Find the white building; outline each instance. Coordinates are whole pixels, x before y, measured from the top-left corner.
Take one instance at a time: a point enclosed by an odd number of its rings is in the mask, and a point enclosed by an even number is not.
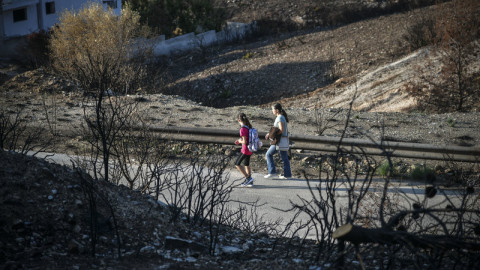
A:
[[[110,0],[106,1],[96,0],[4,0],[0,0],[0,40],[3,46],[2,47],[8,46],[9,40],[18,38],[40,30],[47,30],[58,22],[62,11],[67,10],[77,10],[81,8],[86,4],[90,2],[101,2],[104,6],[112,8],[116,14],[121,14],[121,0]]]

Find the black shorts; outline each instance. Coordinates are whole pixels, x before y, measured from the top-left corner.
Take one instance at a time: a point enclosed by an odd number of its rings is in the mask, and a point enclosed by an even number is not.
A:
[[[240,165],[243,163],[244,166],[249,166],[250,160],[251,155],[246,155],[242,153],[237,159],[235,163],[235,165],[239,166]]]

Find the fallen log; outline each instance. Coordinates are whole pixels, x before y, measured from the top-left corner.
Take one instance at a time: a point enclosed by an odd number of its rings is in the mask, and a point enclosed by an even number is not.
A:
[[[480,243],[471,242],[450,236],[440,235],[418,235],[403,231],[396,231],[379,228],[365,228],[348,223],[337,228],[334,232],[332,236],[335,239],[352,243],[356,245],[368,243],[373,243],[391,245],[397,244],[426,249],[443,249],[448,250],[455,249],[459,249],[471,252],[478,251],[480,250]]]

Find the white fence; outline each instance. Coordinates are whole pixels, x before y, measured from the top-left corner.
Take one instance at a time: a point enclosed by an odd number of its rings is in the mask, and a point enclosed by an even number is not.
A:
[[[255,31],[256,27],[256,23],[254,22],[248,24],[233,22],[228,22],[224,30],[217,32],[213,30],[198,34],[190,33],[166,40],[164,35],[150,40],[153,44],[153,51],[156,56],[165,55],[169,55],[173,53],[177,53],[190,50],[197,48],[205,47],[217,44],[222,44],[233,41],[242,39]]]

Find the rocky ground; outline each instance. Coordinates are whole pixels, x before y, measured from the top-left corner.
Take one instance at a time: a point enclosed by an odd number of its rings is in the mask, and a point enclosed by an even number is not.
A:
[[[149,124],[161,126],[204,127],[235,130],[239,128],[236,117],[239,112],[245,112],[259,132],[267,132],[274,119],[269,106],[274,102],[281,102],[289,114],[291,134],[338,136],[348,120],[347,137],[384,139],[407,142],[480,147],[480,113],[476,111],[464,113],[429,114],[417,112],[415,102],[402,92],[402,87],[428,52],[424,50],[410,52],[402,37],[416,14],[427,15],[431,8],[425,8],[414,13],[399,13],[328,29],[318,28],[278,34],[220,48],[208,48],[205,54],[194,53],[170,59],[165,77],[168,81],[163,89],[150,89],[154,94],[126,97],[139,100],[140,111]],[[97,259],[91,259],[88,254],[90,249],[88,207],[84,183],[74,170],[31,158],[2,152],[0,156],[0,216],[0,263],[3,269],[55,269],[62,268],[85,269],[260,269],[268,267],[276,269],[306,269],[317,264],[302,259],[309,256],[283,256],[289,247],[280,246],[279,253],[271,254],[269,249],[276,240],[262,234],[251,236],[235,230],[225,230],[224,250],[213,257],[204,251],[187,251],[185,242],[173,241],[174,248],[167,248],[167,241],[178,238],[192,240],[200,246],[208,244],[207,232],[200,228],[194,230],[182,223],[171,224],[167,212],[149,197],[114,185],[98,183],[119,212],[120,233],[129,237],[122,248],[123,261],[116,260],[115,237],[107,221],[99,237]],[[74,93],[75,85],[41,69],[29,70],[2,61],[0,104],[3,112],[11,115],[20,110],[31,126],[45,126],[45,137],[53,130],[57,133],[56,143],[49,151],[73,153],[84,143],[78,129],[83,120],[84,98]],[[224,4],[233,9],[231,18],[241,21],[278,16],[282,20],[310,21],[309,10],[315,10],[314,1],[261,1],[223,0]],[[299,178],[307,167],[302,158],[319,154],[310,152],[293,152],[292,165],[294,175]],[[359,93],[350,119],[346,119],[346,109],[351,101],[352,82],[357,82]],[[254,172],[267,172],[261,151],[252,161]],[[108,215],[107,205],[100,205],[100,215]],[[235,149],[233,145],[225,148]]]
[[[209,228],[205,226],[189,226],[183,218],[172,222],[170,212],[151,197],[132,191],[124,186],[118,186],[104,182],[92,182],[90,177],[73,169],[49,163],[43,160],[12,153],[0,152],[0,183],[0,269],[262,269],[268,266],[277,269],[304,269],[317,263],[304,259],[300,256],[285,256],[288,251],[284,240],[271,238],[265,233],[251,234],[225,227],[221,231],[221,237],[213,257],[209,251]],[[96,232],[97,237],[95,250],[92,246],[92,206],[89,195],[95,195],[96,217],[97,221]],[[271,253],[271,248],[274,243],[278,247],[276,253]],[[117,245],[118,234],[122,242],[121,247]],[[289,248],[300,243],[294,239]],[[116,220],[112,220],[111,210],[114,210]],[[305,245],[312,245],[311,250],[315,250],[313,242]],[[94,249],[96,257],[90,256]],[[117,256],[120,247],[121,259]]]
[[[345,137],[418,143],[440,146],[457,146],[478,147],[480,143],[480,112],[435,114],[417,113],[352,111]],[[44,136],[50,136],[52,130],[56,132],[55,144],[48,151],[72,154],[78,154],[79,148],[84,145],[81,126],[84,120],[85,99],[75,94],[38,95],[38,81],[45,88],[61,85],[55,77],[42,74],[37,70],[18,75],[4,85],[10,88],[13,84],[18,86],[2,93],[1,99],[10,113],[22,108],[22,117],[26,117],[30,125],[45,127]],[[236,120],[240,112],[246,113],[254,127],[262,134],[266,133],[275,119],[269,106],[234,106],[226,108],[207,107],[183,97],[160,94],[131,96],[125,98],[131,100],[141,100],[138,104],[139,113],[150,126],[167,126],[194,127],[231,130],[240,129]],[[301,106],[285,105],[290,120],[289,125],[291,135],[318,135],[339,137],[347,122],[347,110],[334,108],[308,108]],[[310,156],[318,156],[318,154],[310,151],[293,151],[292,160],[293,175],[302,179],[305,167],[304,158]],[[252,166],[255,172],[266,173],[266,163],[264,159],[265,148],[254,156]],[[408,160],[409,164],[426,162],[422,160]],[[315,169],[307,170],[309,176],[316,175]],[[428,162],[432,168],[440,162]],[[226,149],[239,150],[232,146],[225,146]],[[21,89],[32,89],[32,91],[17,91]]]

